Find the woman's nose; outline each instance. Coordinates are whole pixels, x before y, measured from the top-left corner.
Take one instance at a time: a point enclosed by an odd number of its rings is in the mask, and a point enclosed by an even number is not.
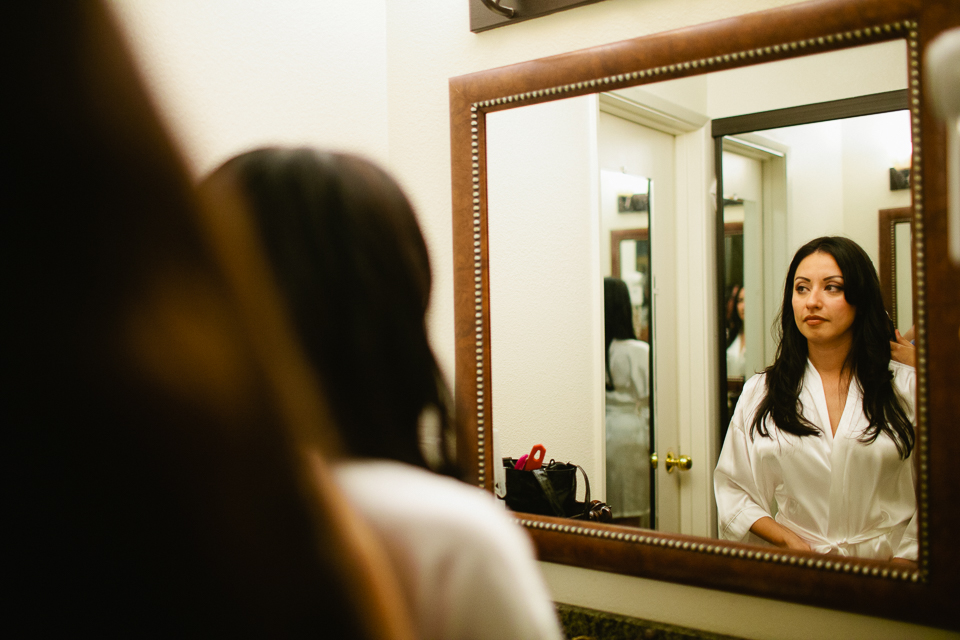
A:
[[[821,304],[821,293],[817,290],[812,290],[808,296],[806,301],[809,308],[819,308]]]

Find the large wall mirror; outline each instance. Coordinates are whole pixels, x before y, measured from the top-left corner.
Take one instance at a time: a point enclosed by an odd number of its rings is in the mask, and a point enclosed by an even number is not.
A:
[[[952,506],[960,481],[947,456],[960,453],[960,437],[949,427],[960,408],[947,387],[957,382],[945,354],[958,354],[957,321],[929,322],[934,308],[958,315],[958,292],[950,288],[944,248],[930,241],[944,210],[943,133],[922,102],[921,50],[940,30],[960,22],[960,10],[944,2],[857,0],[812,2],[451,79],[458,405],[463,425],[459,456],[477,484],[493,491],[501,459],[527,453],[534,444],[544,444],[547,458],[578,463],[589,474],[593,495],[610,503],[614,522],[602,524],[517,513],[531,533],[544,560],[955,627],[948,604],[957,593],[960,558],[949,532],[960,524]],[[779,305],[787,265],[797,247],[818,235],[843,235],[858,241],[878,267],[897,328],[917,327],[919,445],[915,456],[922,536],[917,567],[847,557],[788,552],[718,540],[712,476],[730,411],[743,381],[770,363],[775,346],[769,330]],[[636,397],[624,398],[607,390],[605,282],[622,286],[633,334],[644,346],[631,373]],[[895,188],[892,176],[909,173],[910,188]],[[944,350],[926,350],[934,339],[948,344]],[[735,313],[744,331],[729,329]]]

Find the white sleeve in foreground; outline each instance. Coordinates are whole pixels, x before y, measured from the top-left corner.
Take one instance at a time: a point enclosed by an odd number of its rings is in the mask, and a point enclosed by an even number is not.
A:
[[[397,574],[417,626],[417,637],[426,640],[463,640],[506,639],[559,640],[563,637],[553,603],[543,580],[527,532],[509,518],[491,494],[461,482],[400,463],[385,461],[366,461],[340,465],[337,480],[381,538]]]
[[[556,612],[533,554],[533,549],[526,532],[500,512],[483,527],[487,531],[469,541],[471,546],[464,545],[463,554],[447,584],[452,592],[462,594],[456,600],[456,611],[450,620],[449,637],[464,638],[496,638],[504,640],[550,640],[562,638]]]

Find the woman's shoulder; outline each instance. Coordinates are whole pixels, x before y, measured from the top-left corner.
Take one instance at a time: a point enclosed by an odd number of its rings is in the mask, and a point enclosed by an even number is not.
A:
[[[644,355],[649,355],[650,347],[648,343],[637,339],[628,339],[624,340],[613,340],[610,347],[619,351],[637,353]]]
[[[747,430],[759,406],[766,394],[766,372],[749,377],[744,384],[734,412],[734,418],[731,422],[731,427]]]
[[[741,398],[745,397],[758,400],[765,394],[767,374],[765,371],[749,377],[745,382],[741,394]]]
[[[744,337],[743,334],[737,334],[727,347],[728,352],[732,349],[740,350],[742,343]]]
[[[456,479],[441,475],[411,465],[389,460],[357,460],[338,464],[335,468],[336,479],[348,497],[361,512],[386,524],[389,520],[396,527],[430,528],[470,538],[511,535],[514,528],[521,532],[490,493]]]
[[[349,490],[359,490],[376,489],[384,494],[402,494],[408,500],[419,500],[424,494],[449,496],[469,500],[482,499],[489,494],[477,488],[450,477],[441,475],[413,465],[386,459],[355,459],[335,464],[336,479]]]
[[[904,364],[894,360],[891,360],[888,367],[893,375],[893,384],[903,398],[912,403],[915,395],[916,385],[916,369],[909,365]]]
[[[354,460],[334,466],[335,478],[347,498],[379,535],[418,620],[421,638],[477,638],[500,637],[496,625],[504,624],[512,631],[503,637],[560,638],[549,595],[538,572],[533,546],[526,531],[511,519],[490,493],[461,481],[406,464],[387,460]],[[511,632],[525,624],[533,625],[519,634]],[[444,601],[443,611],[437,613],[436,602]]]
[[[893,372],[895,377],[902,378],[916,377],[916,370],[913,366],[891,359],[889,362],[889,369]]]

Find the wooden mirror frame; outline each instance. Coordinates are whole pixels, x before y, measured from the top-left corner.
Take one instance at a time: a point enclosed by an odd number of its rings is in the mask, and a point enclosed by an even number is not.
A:
[[[904,208],[885,209],[879,210],[878,272],[884,304],[890,317],[896,322],[897,317],[896,256],[895,247],[896,243],[895,236],[897,223],[909,222],[912,218],[912,210],[908,207]]]
[[[918,337],[918,443],[914,457],[919,473],[920,555],[917,570],[886,562],[788,552],[697,537],[522,514],[516,518],[529,531],[543,561],[722,590],[956,629],[960,628],[957,604],[960,593],[960,533],[960,398],[956,363],[960,361],[960,268],[949,263],[946,241],[946,130],[923,99],[922,67],[924,47],[943,30],[960,25],[960,5],[953,0],[817,0],[452,78],[450,84],[457,409],[461,422],[458,452],[467,480],[491,491],[493,482],[488,251],[486,186],[485,113],[735,67],[896,39],[906,39],[914,142],[912,200],[916,265],[914,304]]]
[[[649,229],[645,228],[631,228],[627,229],[613,229],[610,231],[611,235],[611,245],[610,249],[611,255],[611,274],[620,274],[620,243],[624,240],[644,241],[649,239]]]

